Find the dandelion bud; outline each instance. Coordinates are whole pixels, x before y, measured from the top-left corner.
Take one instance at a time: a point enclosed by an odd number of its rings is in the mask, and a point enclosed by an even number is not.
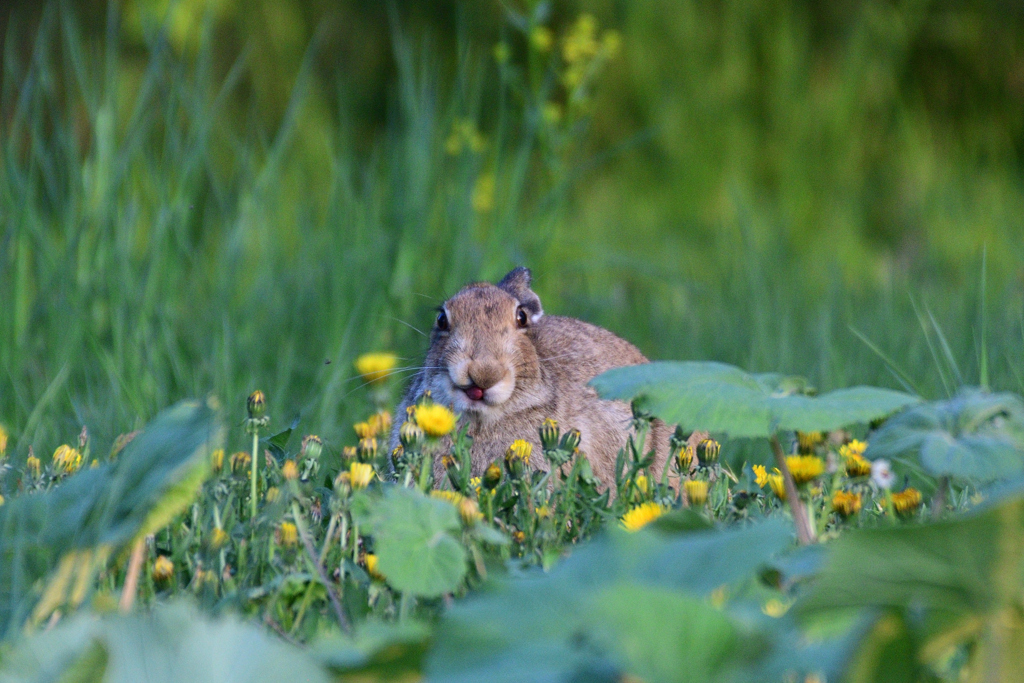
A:
[[[0,458],[4,457],[6,453],[7,446],[9,437],[8,433],[2,424],[0,424]]]
[[[317,435],[307,435],[302,441],[301,452],[307,459],[318,460],[322,453],[323,447],[323,441]]]
[[[692,507],[701,507],[707,502],[709,485],[707,481],[699,480],[687,480],[684,485],[688,500]]]
[[[297,479],[299,474],[297,464],[292,460],[286,460],[282,467],[281,471],[284,478],[289,481]]]
[[[399,430],[399,438],[401,443],[405,449],[410,450],[414,449],[425,437],[425,432],[416,422],[410,421],[406,421],[401,426]]]
[[[704,439],[697,445],[696,452],[698,460],[703,467],[708,467],[716,462],[718,459],[721,447],[719,443],[712,439]]]
[[[391,453],[391,460],[394,467],[398,469],[404,460],[404,447],[400,444],[394,448]]]
[[[468,498],[463,498],[458,505],[458,511],[463,522],[467,526],[472,526],[483,517],[475,500]]]
[[[376,435],[382,434],[386,434],[390,431],[392,422],[390,412],[384,411],[379,411],[367,420]]]
[[[684,444],[677,456],[677,460],[679,471],[683,473],[689,472],[692,466],[694,459],[694,449],[692,446]]]
[[[223,467],[224,457],[224,449],[216,449],[211,452],[211,464],[213,472],[217,473],[221,471]]]
[[[296,525],[290,522],[282,522],[278,529],[277,538],[279,545],[286,547],[294,546],[298,540],[298,533]]]
[[[454,468],[456,465],[456,459],[449,454],[444,454],[441,459],[442,465],[446,470]]]
[[[266,503],[272,503],[278,500],[280,492],[277,487],[269,487],[264,494]]]
[[[168,557],[161,555],[155,560],[152,571],[152,576],[155,581],[162,582],[169,580],[174,575],[174,564]]]
[[[574,454],[579,448],[581,441],[581,432],[577,429],[572,429],[561,438],[560,449]]]
[[[136,430],[129,433],[119,435],[115,440],[112,446],[109,458],[111,460],[117,457],[124,448],[137,436],[141,433],[141,430]]]
[[[365,438],[360,440],[358,446],[358,459],[362,462],[367,462],[373,460],[376,455],[378,447],[377,439],[370,437],[372,438]]]
[[[354,446],[346,446],[342,448],[342,458],[345,463],[350,462],[356,459],[358,455],[358,449]]]
[[[231,456],[230,459],[231,469],[233,473],[244,473],[248,468],[251,462],[251,456],[246,451],[238,451]]]
[[[40,476],[41,468],[41,463],[39,458],[30,454],[26,461],[26,469],[31,473],[34,478],[38,478]]]
[[[648,493],[649,484],[647,476],[643,474],[638,474],[635,479],[634,482],[637,488],[641,493],[646,494]]]
[[[521,544],[525,543],[526,538],[524,532],[520,530],[517,530],[512,533],[512,540],[516,543],[521,545]]]
[[[785,501],[787,497],[785,487],[784,478],[778,468],[775,468],[775,473],[767,475],[767,481],[772,491],[780,500]]]
[[[557,421],[548,417],[543,423],[539,430],[539,434],[542,447],[544,451],[552,450],[558,447],[560,432]]]
[[[266,397],[262,391],[256,390],[247,398],[247,409],[250,420],[260,420],[266,414]]]
[[[502,475],[502,470],[497,461],[493,461],[486,469],[483,478],[483,483],[485,488],[492,490],[496,488],[500,482]]]

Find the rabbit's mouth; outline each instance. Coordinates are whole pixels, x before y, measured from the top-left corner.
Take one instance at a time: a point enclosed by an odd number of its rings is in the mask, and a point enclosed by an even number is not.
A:
[[[504,403],[511,397],[515,382],[513,377],[507,376],[500,381],[487,388],[482,387],[472,382],[466,385],[460,385],[452,383],[449,393],[455,408],[460,412],[467,412],[486,413]]]

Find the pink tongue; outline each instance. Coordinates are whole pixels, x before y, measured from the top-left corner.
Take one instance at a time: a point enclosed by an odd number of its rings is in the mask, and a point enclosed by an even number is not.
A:
[[[484,395],[484,390],[479,387],[474,385],[465,390],[468,397],[473,400],[481,400]]]

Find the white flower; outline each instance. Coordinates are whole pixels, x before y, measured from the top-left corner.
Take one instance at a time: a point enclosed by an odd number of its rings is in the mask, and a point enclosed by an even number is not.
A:
[[[892,485],[895,479],[895,476],[891,469],[889,461],[882,459],[878,459],[871,462],[871,479],[878,487],[888,490]]]

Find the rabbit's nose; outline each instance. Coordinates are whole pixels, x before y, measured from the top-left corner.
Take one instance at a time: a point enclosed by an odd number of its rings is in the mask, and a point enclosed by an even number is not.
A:
[[[472,383],[485,391],[495,385],[502,380],[505,374],[505,369],[499,365],[495,364],[484,364],[472,363],[468,369],[468,376]]]

